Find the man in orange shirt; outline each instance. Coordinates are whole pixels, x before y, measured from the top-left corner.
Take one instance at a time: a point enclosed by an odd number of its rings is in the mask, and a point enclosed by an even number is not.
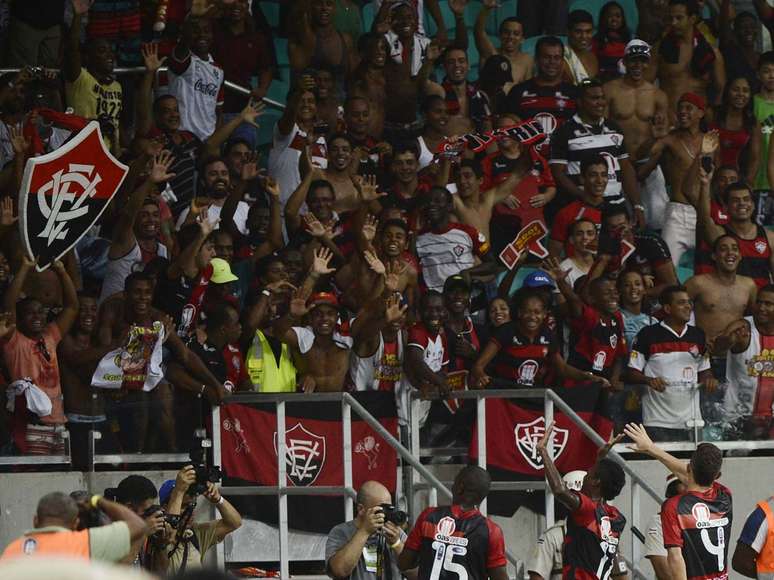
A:
[[[68,333],[77,316],[79,303],[74,284],[60,261],[54,262],[53,267],[60,279],[63,290],[63,309],[54,321],[46,325],[46,313],[42,304],[34,298],[19,298],[26,279],[34,263],[25,256],[18,272],[5,295],[4,302],[5,310],[10,313],[8,324],[17,324],[16,328],[2,346],[3,357],[11,380],[26,378],[40,389],[51,401],[52,409],[49,415],[38,417],[29,412],[25,433],[16,433],[14,438],[17,445],[26,454],[51,455],[64,453],[63,427],[66,421],[64,410],[57,353],[57,347],[63,336]]]

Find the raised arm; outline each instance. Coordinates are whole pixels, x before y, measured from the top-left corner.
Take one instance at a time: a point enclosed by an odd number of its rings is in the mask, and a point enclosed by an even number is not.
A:
[[[293,348],[298,349],[298,338],[296,334],[292,329],[293,326],[300,323],[309,310],[306,304],[309,295],[301,288],[292,293],[288,313],[276,321],[273,328],[275,337],[281,341],[286,343]]]
[[[646,454],[659,461],[672,473],[674,474],[684,483],[690,480],[687,465],[685,462],[676,458],[659,447],[652,441],[643,425],[634,423],[629,423],[624,428],[624,432],[633,442],[627,446],[633,451]]]
[[[64,265],[61,261],[58,260],[52,265],[59,278],[62,286],[63,296],[63,309],[55,320],[61,335],[67,334],[70,330],[77,316],[79,308],[79,302],[76,289],[71,278],[67,272]]]
[[[218,155],[222,144],[226,142],[233,132],[243,123],[251,125],[258,128],[257,118],[262,114],[266,105],[262,102],[255,103],[251,100],[239,114],[229,121],[218,127],[215,131],[206,141],[206,153],[213,156]]]
[[[580,500],[579,496],[568,488],[565,484],[553,461],[553,452],[548,450],[548,443],[552,440],[554,424],[553,421],[546,429],[543,436],[537,445],[537,450],[543,460],[546,480],[556,498],[571,511],[577,510],[580,506]]]
[[[455,32],[454,45],[467,51],[468,42],[467,29],[464,19],[464,12],[467,0],[448,0],[448,5],[454,16],[455,22]]]
[[[73,14],[72,22],[65,39],[64,53],[63,72],[64,80],[70,83],[74,82],[80,75],[82,66],[80,51],[80,44],[81,22],[82,16],[88,12],[93,0],[72,0]]]
[[[474,34],[476,46],[482,62],[498,52],[491,41],[485,29],[487,20],[492,10],[497,6],[497,0],[483,0],[482,6],[477,16],[474,29]]]
[[[167,271],[167,277],[171,280],[177,279],[182,275],[189,279],[195,278],[199,272],[199,268],[196,262],[197,255],[208,236],[214,231],[217,222],[211,223],[204,217],[198,221],[199,230],[196,236],[180,253],[171,263]]]
[[[153,92],[153,87],[156,73],[162,65],[163,60],[158,57],[158,43],[149,43],[142,46],[142,54],[145,67],[145,71],[141,80],[137,96],[136,117],[136,135],[141,136],[146,136],[153,126],[153,114],[152,110]]]
[[[5,293],[4,298],[4,310],[9,313],[9,324],[15,324],[16,320],[16,304],[20,298],[24,284],[29,273],[36,263],[24,253],[22,256],[22,262],[19,269]]]
[[[575,318],[582,316],[584,303],[567,281],[569,270],[566,271],[562,269],[558,259],[554,257],[550,257],[544,261],[544,269],[554,280],[557,286],[568,305],[569,310],[572,317]]]

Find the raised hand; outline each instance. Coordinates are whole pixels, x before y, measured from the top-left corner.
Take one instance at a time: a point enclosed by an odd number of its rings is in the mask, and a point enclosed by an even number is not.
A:
[[[376,200],[386,195],[386,192],[378,192],[377,180],[375,175],[370,175],[358,180],[353,179],[353,183],[360,194],[362,200],[368,202]]]
[[[322,224],[311,212],[304,214],[303,218],[307,231],[314,237],[318,238],[325,237],[327,232],[326,228]]]
[[[625,433],[620,433],[615,435],[612,431],[606,444],[599,448],[597,454],[598,460],[606,457],[610,450],[625,437]]]
[[[169,173],[169,169],[174,162],[175,158],[171,152],[167,150],[163,150],[162,152],[155,156],[153,160],[149,177],[152,182],[157,184],[166,182],[175,177],[176,173]]]
[[[259,152],[250,152],[243,163],[240,175],[241,179],[246,182],[252,181],[258,177],[259,173],[258,163],[259,163]]]
[[[560,280],[566,279],[569,274],[570,270],[563,270],[558,259],[554,257],[550,257],[543,261],[543,268],[551,277],[558,284]]]
[[[719,131],[717,130],[711,130],[703,135],[701,145],[701,155],[710,155],[714,153],[718,148],[720,144]]]
[[[448,0],[448,4],[451,11],[456,15],[462,16],[464,13],[465,7],[467,3],[467,0]]]
[[[15,155],[21,156],[25,156],[29,150],[31,143],[30,139],[24,136],[22,125],[11,126],[9,131],[11,144]]]
[[[293,291],[289,305],[289,313],[292,317],[299,318],[303,317],[308,312],[307,301],[308,297],[303,289],[300,288]]]
[[[11,197],[8,196],[3,198],[0,204],[0,225],[5,226],[11,226],[18,220],[18,216],[14,215],[14,203]]]
[[[365,222],[361,230],[363,237],[366,241],[371,242],[375,238],[378,225],[378,221],[373,215],[369,214],[366,218]]]
[[[645,428],[642,424],[630,423],[624,427],[624,432],[633,442],[627,446],[631,450],[637,452],[649,454],[653,450],[654,445]]]
[[[189,208],[189,212],[193,217],[198,217],[207,212],[209,204],[206,200],[202,200],[199,198],[194,197],[191,201]]]
[[[267,177],[264,183],[264,188],[269,195],[274,199],[279,200],[280,194],[280,189],[279,185],[276,180],[270,177]]]
[[[384,264],[376,255],[376,254],[370,251],[364,251],[364,258],[366,262],[372,271],[379,275],[383,275],[387,272]]]
[[[312,272],[313,272],[319,275],[326,275],[335,272],[335,268],[328,267],[333,256],[333,252],[329,249],[324,247],[320,247],[314,251],[312,265]]]
[[[282,280],[270,283],[265,286],[265,289],[273,293],[284,293],[285,290],[288,290],[292,292],[298,290],[298,288],[286,280]]]
[[[407,313],[408,305],[401,306],[399,296],[393,295],[386,301],[385,316],[385,320],[387,324],[391,324],[399,320]]]
[[[257,127],[259,126],[256,120],[263,112],[266,106],[262,101],[256,103],[251,100],[246,107],[242,110],[240,114],[242,121]]]
[[[210,11],[214,9],[214,4],[210,4],[210,0],[193,0],[190,11],[191,15],[197,17],[202,17],[207,15]]]
[[[555,422],[551,422],[551,424],[546,428],[543,436],[537,445],[536,450],[539,452],[547,451],[547,447],[548,443],[552,440],[553,431]]]
[[[198,220],[198,223],[200,230],[205,238],[209,236],[217,228],[220,218],[215,219],[214,221],[210,222],[206,217],[200,216]]]
[[[159,70],[165,58],[159,58],[158,53],[158,43],[153,42],[151,43],[142,44],[141,51],[146,71],[154,73]]]
[[[439,59],[442,52],[442,48],[440,44],[434,40],[427,46],[425,57],[428,61],[433,62]]]

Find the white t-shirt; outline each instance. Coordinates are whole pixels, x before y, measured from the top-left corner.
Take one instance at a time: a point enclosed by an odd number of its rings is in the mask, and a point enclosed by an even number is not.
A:
[[[177,97],[180,113],[180,129],[191,131],[202,141],[210,137],[215,130],[217,118],[216,107],[223,104],[223,91],[224,73],[222,69],[215,64],[211,56],[206,61],[192,54],[184,61],[176,61],[173,53],[170,57],[170,67],[168,73],[168,88],[165,92]]]
[[[667,557],[668,553],[666,548],[664,547],[663,532],[660,514],[654,514],[651,519],[650,525],[647,529],[643,556],[647,558],[654,557]]]
[[[417,75],[425,59],[427,47],[431,43],[431,39],[418,33],[413,36],[413,49],[411,53],[411,76]],[[391,30],[384,34],[387,41],[391,59],[398,64],[403,64],[403,47],[402,43],[396,34]]]
[[[424,0],[412,0],[411,3],[414,6],[417,19],[418,32],[423,35],[426,35],[424,24]],[[382,0],[374,0],[374,15],[378,14],[382,4]]]
[[[283,209],[288,199],[300,184],[301,180],[299,169],[299,161],[307,141],[307,134],[295,123],[290,133],[283,136],[275,124],[273,142],[268,161],[268,170],[269,176],[276,180],[280,188],[280,202]],[[326,143],[323,136],[318,136],[311,150],[312,162],[315,166],[325,169],[327,165]]]
[[[246,202],[239,201],[233,217],[234,223],[241,234],[247,235],[248,231],[247,226],[247,219],[250,207]],[[212,204],[208,207],[207,214],[207,220],[211,223],[219,218],[223,207]],[[190,207],[186,207],[180,214],[176,223],[176,232],[181,229],[190,210]],[[216,229],[220,227],[219,222]]]
[[[135,242],[134,247],[124,256],[117,259],[109,259],[105,271],[105,275],[99,301],[101,303],[108,298],[124,290],[124,283],[127,277],[135,271],[140,271],[144,268],[141,250],[139,244]],[[157,256],[167,258],[169,254],[165,245],[158,243]]]
[[[567,283],[573,288],[575,283],[579,278],[588,274],[588,271],[584,271],[580,269],[574,261],[570,258],[567,258],[561,262],[560,266],[563,271],[569,271],[567,279]]]

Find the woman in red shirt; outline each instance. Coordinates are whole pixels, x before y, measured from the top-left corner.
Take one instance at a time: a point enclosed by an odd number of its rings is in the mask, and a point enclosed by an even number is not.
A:
[[[736,167],[740,172],[751,183],[754,179],[759,153],[755,140],[751,139],[755,126],[755,119],[752,106],[752,90],[749,80],[744,77],[737,77],[726,84],[721,105],[716,109],[711,128],[719,131],[720,145],[718,152],[719,157],[718,164]]]
[[[604,5],[600,12],[597,33],[592,40],[592,49],[599,61],[599,77],[605,81],[620,77],[619,63],[623,57],[625,48],[632,36],[627,24],[623,8],[618,2],[612,1]]]

